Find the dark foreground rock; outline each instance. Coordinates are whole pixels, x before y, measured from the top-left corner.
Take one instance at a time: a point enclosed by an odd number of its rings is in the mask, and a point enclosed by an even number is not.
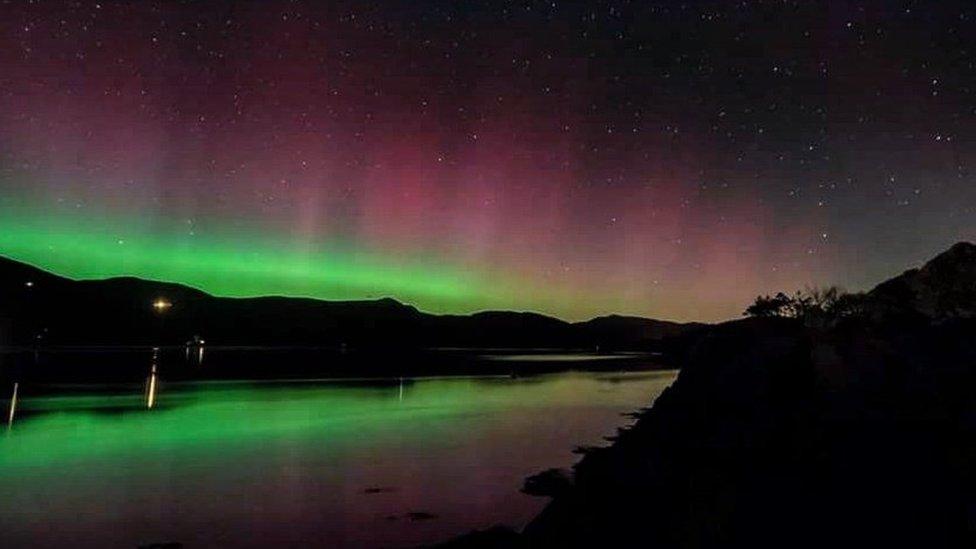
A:
[[[933,323],[924,320],[887,323],[850,322],[827,329],[812,329],[790,319],[752,319],[716,327],[693,348],[677,381],[631,429],[623,432],[612,447],[589,452],[576,468],[575,488],[553,501],[525,530],[522,541],[529,546],[700,547],[818,547],[822,546],[971,547],[974,541],[973,463],[976,458],[976,382],[976,321],[962,319]]]
[[[552,502],[524,531],[522,542],[531,547],[850,547],[973,547],[974,537],[973,463],[976,458],[976,387],[972,368],[976,361],[976,324],[971,319],[935,324],[867,325],[856,323],[824,330],[812,330],[791,319],[754,319],[717,327],[693,349],[676,383],[632,429],[622,432],[613,447],[589,452],[576,468],[575,487]]]
[[[611,447],[588,450],[575,468],[574,483],[560,481],[550,504],[521,534],[497,542],[507,547],[974,547],[976,506],[973,476],[976,446],[976,321],[964,318],[934,322],[923,318],[886,322],[851,320],[826,328],[811,328],[794,319],[768,318],[732,322],[712,329],[691,348],[678,379],[630,429],[621,431]]]
[[[812,547],[975,547],[976,539],[976,246],[961,242],[923,267],[888,281],[866,295],[862,314],[829,319],[755,318],[715,326],[685,343],[682,369],[675,383],[607,448],[588,448],[574,470],[573,483],[561,482],[550,504],[507,547]]]

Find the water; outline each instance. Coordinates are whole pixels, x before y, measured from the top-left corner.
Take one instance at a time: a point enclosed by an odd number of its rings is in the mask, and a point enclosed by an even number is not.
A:
[[[518,492],[526,476],[547,468],[570,466],[578,457],[570,452],[575,446],[597,444],[629,420],[620,414],[648,405],[673,379],[673,372],[591,373],[573,372],[518,378],[435,378],[389,382],[319,381],[169,383],[158,378],[149,410],[145,386],[80,391],[71,386],[34,396],[28,386],[21,386],[15,421],[0,442],[0,540],[2,546],[134,547],[148,543],[181,542],[185,547],[244,546],[408,547],[444,540],[464,532],[502,523],[519,529],[547,502]]]

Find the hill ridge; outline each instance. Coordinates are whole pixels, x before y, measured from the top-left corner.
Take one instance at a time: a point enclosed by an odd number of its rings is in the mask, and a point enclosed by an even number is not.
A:
[[[6,310],[0,311],[0,343],[31,342],[39,333],[50,344],[148,344],[161,339],[176,343],[201,334],[214,343],[283,345],[304,344],[348,344],[364,346],[449,345],[533,347],[543,345],[566,348],[642,348],[659,341],[664,335],[680,332],[685,324],[615,314],[575,323],[532,311],[488,310],[465,315],[429,314],[389,296],[375,299],[335,301],[308,297],[274,296],[220,297],[186,284],[128,276],[76,280],[0,255],[0,287],[9,300]],[[606,318],[621,319],[644,326],[667,326],[667,330],[634,330],[611,337],[601,331]],[[169,302],[165,311],[153,311],[152,301],[163,298]]]

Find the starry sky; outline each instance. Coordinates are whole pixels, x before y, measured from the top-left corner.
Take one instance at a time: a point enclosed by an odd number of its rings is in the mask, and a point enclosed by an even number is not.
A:
[[[961,239],[976,239],[976,4],[955,1],[485,2],[464,1],[208,2],[0,1],[0,253],[74,277],[132,275],[187,283],[221,295],[303,295],[331,299],[394,297],[428,311],[462,313],[485,309],[534,310],[573,320],[614,312],[680,320],[718,320],[737,317],[756,294],[827,283],[858,291],[915,265]]]

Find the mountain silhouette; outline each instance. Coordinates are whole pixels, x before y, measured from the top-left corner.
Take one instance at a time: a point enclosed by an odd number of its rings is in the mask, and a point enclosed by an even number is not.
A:
[[[632,317],[610,316],[577,323],[528,312],[489,311],[466,315],[432,315],[390,298],[367,301],[328,301],[306,298],[277,297],[221,298],[181,284],[122,277],[99,280],[71,280],[8,258],[0,257],[0,345],[67,345],[76,346],[178,345],[198,335],[212,345],[309,346],[348,346],[358,348],[433,347],[489,347],[642,350],[652,350],[666,337],[699,326]]]
[[[881,312],[905,312],[916,313],[929,318],[968,317],[976,316],[976,245],[968,242],[959,242],[926,263],[921,268],[913,269],[880,284],[867,294]]]

